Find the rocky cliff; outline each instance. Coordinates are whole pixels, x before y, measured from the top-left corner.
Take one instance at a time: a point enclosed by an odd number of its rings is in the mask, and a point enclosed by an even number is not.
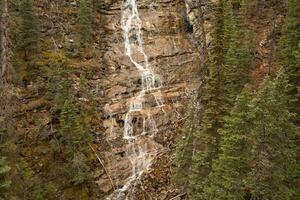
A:
[[[154,2],[145,0],[137,2],[142,22],[142,30],[145,51],[149,58],[150,63],[156,73],[160,75],[163,82],[161,96],[164,102],[163,108],[151,110],[159,132],[154,138],[155,143],[160,144],[159,152],[153,160],[152,166],[143,176],[132,192],[130,199],[141,199],[146,196],[150,196],[154,199],[171,199],[181,193],[170,182],[172,155],[176,138],[180,138],[180,131],[178,131],[184,116],[184,111],[191,93],[199,87],[208,53],[207,49],[211,40],[210,35],[212,28],[213,9],[216,1],[195,1],[191,0],[181,1],[162,0]],[[103,81],[106,101],[104,107],[105,118],[103,122],[105,129],[105,135],[103,139],[107,142],[107,146],[101,146],[99,150],[106,161],[106,166],[109,172],[99,176],[97,181],[103,193],[110,193],[115,189],[122,186],[131,172],[131,166],[126,155],[126,145],[120,141],[124,127],[124,119],[132,96],[140,90],[141,81],[138,71],[124,54],[124,41],[120,22],[122,7],[121,2],[115,2],[109,8],[105,10],[108,23],[105,25],[107,32],[105,39],[108,45],[103,57],[107,70],[106,77]],[[257,55],[253,61],[253,87],[257,86],[266,73],[270,73],[274,68],[273,63],[274,46],[283,21],[283,16],[276,6],[278,2],[262,2],[250,4],[250,8],[248,26],[258,34],[253,34],[253,42],[255,47],[253,51]],[[155,104],[155,98],[146,97],[148,105]],[[138,131],[141,121],[137,118],[135,123]]]
[[[46,140],[57,132],[58,119],[51,118],[50,105],[39,93],[37,83],[32,83],[17,91],[18,101],[23,110],[16,117],[18,134],[8,149],[12,155],[12,159],[19,158],[26,163],[31,170],[32,176],[38,176],[46,182],[54,182],[58,188],[53,199],[105,199],[128,183],[133,173],[132,154],[139,150],[130,151],[129,141],[124,140],[124,130],[127,123],[126,117],[136,96],[143,90],[143,79],[140,72],[130,58],[125,54],[124,31],[122,24],[123,12],[125,8],[124,1],[107,0],[97,1],[97,7],[94,12],[95,17],[93,23],[93,41],[88,51],[84,52],[83,58],[76,57],[73,45],[75,38],[75,24],[77,16],[79,1],[56,1],[38,0],[37,5],[42,23],[43,45],[43,51],[66,52],[70,65],[76,69],[76,74],[71,77],[78,82],[81,73],[86,76],[90,90],[97,99],[97,105],[94,109],[100,116],[92,121],[92,131],[94,136],[93,151],[98,156],[97,162],[93,163],[93,188],[89,188],[84,198],[75,191],[83,189],[79,187],[71,188],[61,176],[61,160],[49,156],[50,148]],[[148,156],[151,163],[125,193],[129,195],[129,199],[142,199],[175,200],[185,199],[185,194],[173,185],[171,181],[172,171],[172,163],[177,140],[182,138],[180,128],[184,120],[185,111],[191,96],[201,85],[211,39],[212,23],[215,0],[136,0],[138,10],[141,21],[141,34],[143,42],[143,48],[153,72],[160,80],[159,87],[150,92],[145,92],[141,101],[144,109],[132,117],[131,124],[135,135],[145,133],[145,139],[141,139],[137,145],[143,147],[146,154],[138,154],[142,157]],[[274,71],[274,54],[276,41],[280,34],[280,30],[284,17],[284,4],[286,0],[280,1],[259,1],[259,6],[253,1],[250,6],[247,24],[253,31],[253,39],[255,59],[253,60],[252,85],[256,88],[265,75]],[[10,192],[12,199],[18,199],[16,194],[30,195],[30,190],[20,193],[23,187],[27,188],[25,180],[19,180],[18,168],[12,170],[15,175],[14,181],[15,185]],[[142,64],[146,63],[143,56],[136,48],[132,54],[133,60]],[[19,20],[12,13],[12,18],[16,20],[11,25],[15,27]],[[155,134],[148,138],[150,129],[155,129]],[[136,35],[130,35],[132,41],[137,41]],[[17,34],[12,34],[12,39],[19,40]],[[88,104],[90,99],[80,99]],[[41,128],[43,133],[36,134]]]
[[[144,141],[150,149],[154,146],[157,151],[153,159],[153,166],[144,175],[142,179],[132,189],[131,199],[141,199],[143,195],[149,194],[153,198],[159,199],[164,195],[164,199],[170,197],[166,191],[170,191],[170,166],[175,139],[178,135],[178,127],[184,116],[184,109],[187,105],[190,94],[198,87],[201,63],[199,49],[192,41],[193,29],[186,12],[186,4],[181,1],[162,0],[154,1],[136,1],[142,23],[143,46],[148,57],[149,63],[155,73],[161,77],[162,85],[158,94],[163,106],[156,107],[156,98],[149,94],[145,95],[144,102],[148,108],[147,114],[151,113],[151,117],[156,125],[157,131],[151,143]],[[103,85],[105,95],[103,105],[104,118],[103,123],[104,131],[101,136],[106,145],[100,144],[98,149],[105,161],[108,173],[97,174],[97,182],[103,193],[109,194],[115,189],[123,186],[132,173],[132,169],[127,150],[128,146],[122,138],[124,129],[125,117],[133,97],[141,90],[141,79],[139,71],[125,54],[123,32],[121,23],[123,6],[121,2],[116,2],[104,11],[107,23],[104,25],[106,32],[104,40],[106,50],[103,56],[106,71],[104,79],[100,81]],[[142,132],[143,120],[143,115],[134,117],[134,133]],[[134,53],[133,55],[138,62],[143,62],[141,55]]]

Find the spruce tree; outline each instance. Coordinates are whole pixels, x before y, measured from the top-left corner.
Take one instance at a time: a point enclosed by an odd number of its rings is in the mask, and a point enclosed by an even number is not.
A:
[[[39,36],[40,34],[38,17],[35,12],[34,6],[32,0],[22,0],[21,7],[21,13],[22,23],[21,28],[22,40],[23,40],[21,49],[24,51],[24,59],[25,61],[29,61],[34,57],[32,56],[36,56],[35,54],[39,52]]]
[[[250,119],[252,115],[249,115],[250,109],[249,104],[251,100],[251,96],[249,90],[245,90],[242,94],[237,97],[235,105],[229,116],[225,118],[225,123],[224,128],[220,130],[220,132],[222,139],[220,146],[220,154],[217,160],[213,164],[212,171],[204,183],[204,190],[203,199],[226,200],[224,199],[233,200],[244,200],[246,195],[245,192],[245,178],[248,171],[250,150],[249,143],[250,138],[249,131],[251,127]]]
[[[92,15],[92,5],[91,0],[80,0],[80,6],[78,23],[79,35],[79,41],[80,45],[85,45],[90,42],[91,37]]]
[[[210,59],[208,65],[208,69],[209,73],[204,88],[204,93],[201,100],[203,105],[205,106],[199,128],[196,133],[197,147],[193,156],[193,161],[191,183],[189,194],[192,199],[203,199],[203,182],[211,170],[213,161],[217,158],[219,150],[219,145],[220,137],[218,130],[223,127],[224,118],[228,113],[230,106],[230,100],[235,92],[233,91],[234,83],[230,86],[232,80],[230,80],[237,71],[231,70],[231,67],[237,66],[237,61],[235,57],[234,48],[231,47],[234,41],[234,23],[232,13],[231,1],[220,0],[215,12],[214,30],[212,34],[212,45]],[[232,55],[234,60],[230,60]]]
[[[284,92],[289,88],[288,80],[286,76],[285,72],[282,68],[275,79],[267,78],[264,82],[257,95],[252,102],[250,115],[254,118],[251,129],[252,147],[250,160],[251,168],[246,182],[251,194],[251,199],[268,199],[285,200],[292,199],[293,188],[290,184],[296,172],[296,154],[295,137],[299,134],[299,130],[293,123],[294,114],[288,111],[288,107],[290,99],[288,95]]]
[[[300,199],[300,191],[296,189],[299,188],[300,188],[300,135],[298,134],[295,139],[297,148],[296,150],[297,160],[297,167],[298,167],[296,172],[294,175],[294,179],[292,180],[293,186],[295,189],[295,193],[293,196],[294,199]],[[297,66],[300,66],[300,41],[298,45],[298,49],[295,53],[295,55],[297,59]],[[299,120],[299,110],[295,110],[294,112],[296,112],[296,120],[295,120],[297,128],[298,127],[300,127]],[[290,106],[291,111],[293,112],[293,108],[295,104],[290,104],[293,106]],[[298,93],[300,90],[300,84],[298,84],[297,89]],[[298,99],[297,101],[299,102]],[[299,96],[299,93],[298,94]]]
[[[234,21],[231,11],[231,9],[230,5],[226,4],[225,11],[226,15],[224,15],[225,21],[224,32],[227,37],[226,39],[228,43],[228,48],[225,53],[224,62],[224,67],[223,71],[224,75],[224,95],[223,99],[224,103],[228,109],[229,108],[233,105],[235,98],[238,93],[241,86],[239,83],[240,78],[245,76],[240,69],[245,66],[240,66],[239,63],[239,58],[237,58],[237,53],[239,44],[237,28]]]
[[[240,93],[246,83],[247,84],[249,81],[249,73],[251,69],[251,66],[253,57],[252,52],[253,48],[253,44],[250,44],[253,42],[253,38],[250,36],[254,33],[247,27],[246,23],[247,9],[249,5],[248,0],[240,0],[239,12],[234,18],[235,27],[234,28],[234,35],[235,39],[234,40],[235,44],[233,45],[235,49],[235,56],[238,61],[237,60],[238,65],[236,69],[238,73],[233,77],[235,77],[236,85],[237,85],[235,93]]]
[[[10,167],[7,164],[4,157],[0,157],[0,200],[4,200],[4,192],[2,192],[10,186],[11,182],[6,180],[5,177],[6,174],[10,171]]]
[[[65,144],[65,150],[64,148],[66,158],[68,162],[66,164],[66,171],[70,178],[71,182],[77,185],[82,183],[90,178],[90,170],[86,162],[87,162],[88,147],[88,143],[91,139],[88,128],[88,126],[82,119],[83,117],[77,113],[79,111],[75,107],[72,98],[66,100],[61,113],[60,122],[61,127],[62,143]]]
[[[194,135],[198,125],[199,124],[197,116],[197,103],[195,98],[192,98],[190,105],[186,114],[185,121],[182,129],[183,137],[184,138],[179,139],[177,145],[176,152],[176,156],[174,160],[175,167],[174,172],[173,180],[179,185],[186,189],[189,184],[191,172],[191,166],[193,150],[193,143],[195,135]]]
[[[228,3],[225,11],[226,15],[225,18],[228,20],[225,20],[225,35],[227,35],[228,44],[228,48],[224,60],[224,83],[225,97],[226,107],[230,110],[234,103],[237,95],[240,93],[246,83],[248,82],[251,62],[251,56],[250,33],[245,24],[246,8],[246,4],[243,0],[240,4],[239,13],[234,16],[231,10],[232,9],[230,4]]]
[[[6,160],[5,154],[6,156],[8,152],[5,150],[5,146],[7,141],[7,135],[12,133],[11,130],[12,123],[15,122],[12,118],[12,117],[14,113],[13,105],[14,107],[13,101],[14,103],[13,97],[11,93],[11,88],[8,84],[6,85],[1,85],[0,88],[0,142],[0,200],[5,200],[5,194],[6,190],[10,187],[11,183],[8,176],[7,176],[11,168]]]
[[[72,90],[72,85],[75,82],[71,79],[70,75],[73,71],[69,63],[67,58],[63,54],[59,53],[49,53],[48,57],[45,58],[49,61],[46,67],[41,65],[40,69],[43,69],[42,74],[47,77],[47,81],[45,86],[46,96],[48,100],[53,102],[54,106],[52,106],[52,110],[54,114],[57,113],[59,114],[61,111],[66,99],[73,95],[74,95],[74,90]],[[41,85],[46,81],[44,81],[39,85]]]
[[[11,168],[9,166],[6,161],[6,158],[2,156],[3,152],[3,144],[0,144],[0,200],[4,200],[4,193],[7,188],[11,185],[11,181],[7,180],[6,176],[8,172],[9,172]],[[0,141],[4,140],[3,139],[3,133],[6,131],[0,129]],[[4,119],[3,121],[1,115],[0,117],[0,124],[3,125]]]
[[[291,112],[295,112],[296,116],[294,120],[295,123],[299,128],[300,124],[300,63],[300,4],[298,0],[288,0],[288,12],[286,18],[285,24],[283,28],[283,35],[280,41],[278,49],[278,62],[280,66],[284,68],[287,74],[290,86],[287,92],[287,94],[292,101],[290,103],[288,108]],[[293,188],[300,188],[300,142],[300,138],[298,134],[298,138],[296,138],[298,148],[297,153],[297,161],[298,171],[295,175],[293,182]],[[300,191],[296,190],[296,194],[294,194],[293,199],[300,199]]]
[[[68,157],[66,165],[67,169],[67,173],[70,178],[71,182],[75,185],[79,185],[85,182],[90,179],[91,175],[91,171],[89,165],[88,167],[87,160],[88,160],[86,155],[78,151],[76,152],[75,152],[73,156],[69,157]]]
[[[244,3],[242,6],[241,11],[238,16],[233,16],[232,1],[220,1],[218,4],[215,15],[214,30],[212,34],[212,45],[209,63],[209,74],[205,83],[204,90],[201,102],[205,107],[199,127],[195,134],[197,143],[193,157],[193,163],[191,181],[191,186],[189,192],[192,199],[205,199],[204,188],[207,176],[210,174],[214,161],[218,158],[219,150],[219,144],[222,136],[219,133],[224,125],[224,119],[229,115],[230,111],[234,104],[236,96],[240,93],[244,85],[247,81],[251,58],[249,43],[244,41],[248,38],[248,32],[245,23]]]
[[[89,142],[91,138],[89,135],[89,130],[87,122],[83,120],[83,115],[75,106],[74,101],[72,97],[68,97],[68,98],[65,102],[62,110],[60,119],[61,127],[61,133],[64,138],[65,142],[71,147],[75,147],[71,149],[73,150],[72,151],[80,150],[81,147],[85,146],[87,142]]]
[[[299,51],[300,35],[300,5],[298,0],[288,0],[288,11],[285,24],[283,30],[283,35],[280,42],[278,56],[278,61],[281,67],[284,67],[289,79],[290,87],[288,92],[291,96],[291,98],[296,98],[290,106],[290,110],[294,112],[295,111],[297,115],[296,122],[299,126],[300,122],[300,92],[299,88],[300,78],[300,68],[299,61],[297,58],[297,51]]]

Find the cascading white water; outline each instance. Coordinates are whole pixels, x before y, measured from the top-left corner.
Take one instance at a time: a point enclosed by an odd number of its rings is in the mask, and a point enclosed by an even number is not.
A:
[[[141,30],[142,22],[140,18],[137,5],[135,0],[125,0],[122,18],[122,28],[124,32],[124,39],[125,53],[134,65],[139,70],[141,77],[141,86],[142,90],[131,99],[128,112],[126,113],[124,123],[123,139],[128,143],[127,145],[126,155],[130,161],[132,166],[132,172],[131,176],[127,178],[126,182],[123,187],[118,189],[111,194],[107,199],[112,200],[128,199],[130,192],[136,185],[145,171],[147,171],[151,165],[153,159],[157,153],[157,149],[155,147],[155,143],[152,138],[158,131],[157,127],[150,110],[145,108],[144,106],[146,95],[153,95],[156,103],[155,107],[163,107],[163,102],[160,90],[162,83],[159,76],[154,73],[149,64],[147,55],[144,51]],[[142,116],[143,122],[141,126],[142,132],[139,133],[135,132],[134,125],[134,118],[138,115]]]

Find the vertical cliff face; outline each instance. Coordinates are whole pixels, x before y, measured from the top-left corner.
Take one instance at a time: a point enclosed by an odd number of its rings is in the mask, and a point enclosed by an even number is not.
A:
[[[71,76],[78,82],[80,74],[85,75],[98,100],[98,107],[94,109],[101,116],[93,121],[93,130],[96,147],[95,151],[99,156],[102,163],[93,164],[93,182],[99,185],[87,193],[90,199],[105,199],[128,184],[133,176],[134,167],[142,169],[142,175],[135,179],[123,193],[130,199],[156,199],[163,200],[171,199],[181,194],[170,181],[172,163],[175,147],[175,141],[181,137],[180,128],[184,119],[184,113],[189,102],[191,94],[198,89],[204,74],[205,64],[208,57],[208,50],[211,40],[210,34],[212,29],[213,11],[217,0],[135,0],[141,22],[141,29],[142,45],[151,69],[151,74],[157,75],[153,83],[151,91],[146,90],[140,99],[134,104],[135,97],[139,96],[143,90],[143,76],[132,60],[141,65],[145,67],[145,57],[138,49],[137,26],[131,27],[129,33],[132,49],[132,59],[126,55],[124,29],[122,25],[126,1],[106,0],[99,0],[94,13],[91,48],[95,52],[84,52],[85,56],[79,57],[73,56],[73,51],[69,52],[76,38],[76,21],[78,12],[79,0],[59,1],[52,1],[41,0],[37,2],[43,27],[43,51],[51,51],[66,52],[71,66],[79,70]],[[76,191],[80,189],[75,187],[69,190],[64,186],[71,187],[63,176],[57,172],[61,162],[49,155],[50,150],[47,141],[59,128],[59,120],[52,118],[48,103],[35,89],[39,87],[34,83],[21,91],[20,103],[25,109],[18,117],[18,133],[23,146],[16,144],[16,151],[29,163],[29,167],[35,169],[34,175],[43,180],[54,181],[58,188],[56,199],[78,199]],[[263,3],[259,5],[255,5],[256,0],[251,3],[247,23],[253,32],[254,53],[255,57],[253,61],[252,85],[257,87],[264,76],[273,70],[275,46],[284,17],[283,10],[276,10],[276,5],[283,5],[286,0],[279,1],[258,1]],[[134,136],[144,135],[133,147],[128,140],[123,138],[130,110],[132,111],[130,126]],[[34,119],[42,119],[45,133],[41,134],[45,138],[35,142],[32,131],[38,126]],[[13,195],[20,192],[19,176],[11,192]],[[80,99],[88,104],[88,99]],[[138,104],[142,103],[142,110]],[[135,165],[132,160],[136,158]]]
[[[191,92],[199,87],[203,75],[202,70],[208,55],[208,49],[211,39],[213,12],[214,7],[217,2],[212,0],[200,1],[187,0],[183,1],[175,0],[161,0],[155,1],[142,0],[136,1],[141,21],[141,27],[143,42],[143,47],[148,57],[149,63],[154,72],[159,75],[162,82],[161,92],[159,95],[163,102],[163,107],[156,108],[156,98],[146,92],[143,102],[148,108],[147,115],[149,111],[157,129],[151,143],[144,140],[140,145],[156,151],[151,156],[151,167],[145,171],[141,177],[130,190],[130,199],[140,199],[142,195],[149,194],[156,199],[171,199],[170,191],[176,196],[176,191],[170,183],[170,171],[174,142],[180,133],[178,129],[183,118],[184,110],[187,104]],[[106,70],[105,77],[101,82],[105,91],[103,108],[104,114],[103,126],[104,134],[102,138],[106,145],[100,144],[99,150],[104,158],[108,172],[98,176],[97,181],[103,193],[108,194],[124,186],[132,174],[132,163],[129,158],[128,149],[128,144],[123,137],[126,115],[132,102],[132,98],[141,91],[142,80],[139,71],[125,53],[124,44],[124,32],[121,25],[123,2],[103,2],[102,10],[105,17],[105,32],[103,40],[103,61]],[[273,54],[272,45],[276,39],[276,33],[282,22],[282,15],[266,4],[259,7],[253,3],[249,7],[260,9],[249,12],[248,26],[258,33],[252,36],[257,47],[255,51],[258,56],[253,61],[253,73],[262,72],[271,66],[261,66],[260,57],[266,57],[262,63],[272,62],[269,55]],[[143,132],[143,115],[133,118],[134,135]],[[139,63],[144,63],[143,56],[135,50],[132,57]],[[256,16],[256,12],[263,12],[266,18]],[[261,50],[265,42],[269,44],[266,51]],[[262,27],[261,24],[270,24],[272,21],[272,25]]]
[[[145,57],[138,48],[138,41],[137,26],[131,26],[129,33],[132,49],[132,59],[126,54],[124,28],[122,21],[127,8],[124,1],[107,0],[93,1],[95,4],[93,16],[92,39],[90,48],[80,49],[76,46],[77,34],[77,21],[80,2],[76,0],[51,2],[44,0],[38,0],[35,5],[41,22],[42,55],[49,56],[42,61],[41,65],[46,64],[52,55],[63,55],[74,70],[70,77],[74,83],[71,88],[77,92],[81,74],[87,79],[88,88],[94,97],[81,98],[76,96],[76,100],[91,105],[95,98],[98,106],[93,108],[99,117],[92,120],[93,147],[101,162],[89,163],[93,176],[89,183],[83,184],[82,188],[73,185],[62,170],[64,158],[58,158],[52,155],[52,148],[48,141],[60,134],[59,113],[52,113],[50,109],[54,102],[48,102],[47,98],[38,92],[39,84],[33,81],[28,87],[21,88],[18,96],[22,112],[17,117],[18,139],[22,145],[17,144],[14,153],[26,166],[36,179],[37,185],[41,182],[46,182],[56,187],[54,199],[75,199],[84,194],[90,199],[106,199],[120,189],[128,186],[128,190],[124,190],[124,194],[130,199],[140,199],[149,195],[154,199],[170,199],[179,193],[171,183],[171,168],[175,147],[175,142],[180,136],[180,128],[184,118],[185,109],[188,104],[191,93],[198,88],[201,78],[201,45],[196,44],[198,28],[197,21],[193,22],[188,14],[186,2],[179,0],[136,0],[140,20],[143,52],[147,55],[147,60],[152,73],[144,76],[134,63],[135,62],[145,67]],[[25,194],[31,197],[31,185],[26,187],[26,192],[20,190],[27,182],[21,182],[16,170],[13,180],[14,184],[9,194],[14,200]],[[138,142],[132,143],[124,137],[125,127],[127,123],[133,130],[131,134],[142,138]],[[13,21],[20,22],[18,9],[11,14]],[[142,85],[145,80],[155,81],[149,85],[148,89]],[[134,182],[130,183],[135,171],[142,174],[134,178]],[[27,131],[37,129],[43,126],[43,132]],[[134,101],[142,92],[141,99]],[[38,134],[38,141],[33,135]],[[13,40],[19,39],[15,34]]]
[[[156,132],[151,140],[142,139],[136,144],[140,148],[147,148],[146,153],[150,153],[152,167],[145,169],[141,178],[133,183],[129,191],[130,199],[139,199],[148,192],[153,197],[164,195],[168,198],[167,190],[169,190],[170,173],[169,169],[175,141],[179,133],[177,127],[183,119],[184,109],[188,102],[190,93],[199,86],[199,74],[201,65],[199,49],[193,43],[191,37],[195,31],[186,13],[186,6],[183,1],[175,0],[163,0],[155,1],[143,0],[136,1],[141,21],[141,29],[143,41],[143,47],[151,68],[161,81],[160,91],[146,92],[143,96],[142,102],[145,108],[142,112],[135,115],[132,120],[133,134],[137,136],[151,128],[148,126],[155,126]],[[99,149],[105,161],[105,165],[108,173],[100,174],[97,178],[100,190],[108,195],[118,188],[122,188],[129,180],[132,175],[133,166],[131,161],[132,153],[128,152],[129,144],[123,137],[126,120],[126,115],[132,103],[133,99],[142,89],[142,79],[139,70],[125,53],[124,34],[122,27],[122,12],[125,8],[121,1],[111,3],[103,2],[103,11],[105,18],[105,28],[104,40],[103,62],[105,66],[105,77],[99,81],[102,85],[105,93],[103,107],[104,117],[102,126],[104,131]],[[144,65],[145,61],[142,54],[134,46],[132,42],[133,49],[132,56],[137,63]],[[136,35],[131,34],[137,30],[131,30],[130,37],[134,42]],[[157,97],[160,99],[161,103],[157,103]]]

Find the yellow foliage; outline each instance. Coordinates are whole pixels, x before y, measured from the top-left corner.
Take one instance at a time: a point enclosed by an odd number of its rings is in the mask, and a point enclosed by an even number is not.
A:
[[[48,104],[48,101],[44,99],[36,99],[38,100],[34,100],[30,102],[27,104],[22,105],[21,108],[21,112],[31,111],[32,110],[45,106]]]
[[[67,58],[66,57],[63,53],[52,51],[45,51],[41,53],[43,54],[42,55],[44,59],[54,63],[65,63],[67,62]]]

